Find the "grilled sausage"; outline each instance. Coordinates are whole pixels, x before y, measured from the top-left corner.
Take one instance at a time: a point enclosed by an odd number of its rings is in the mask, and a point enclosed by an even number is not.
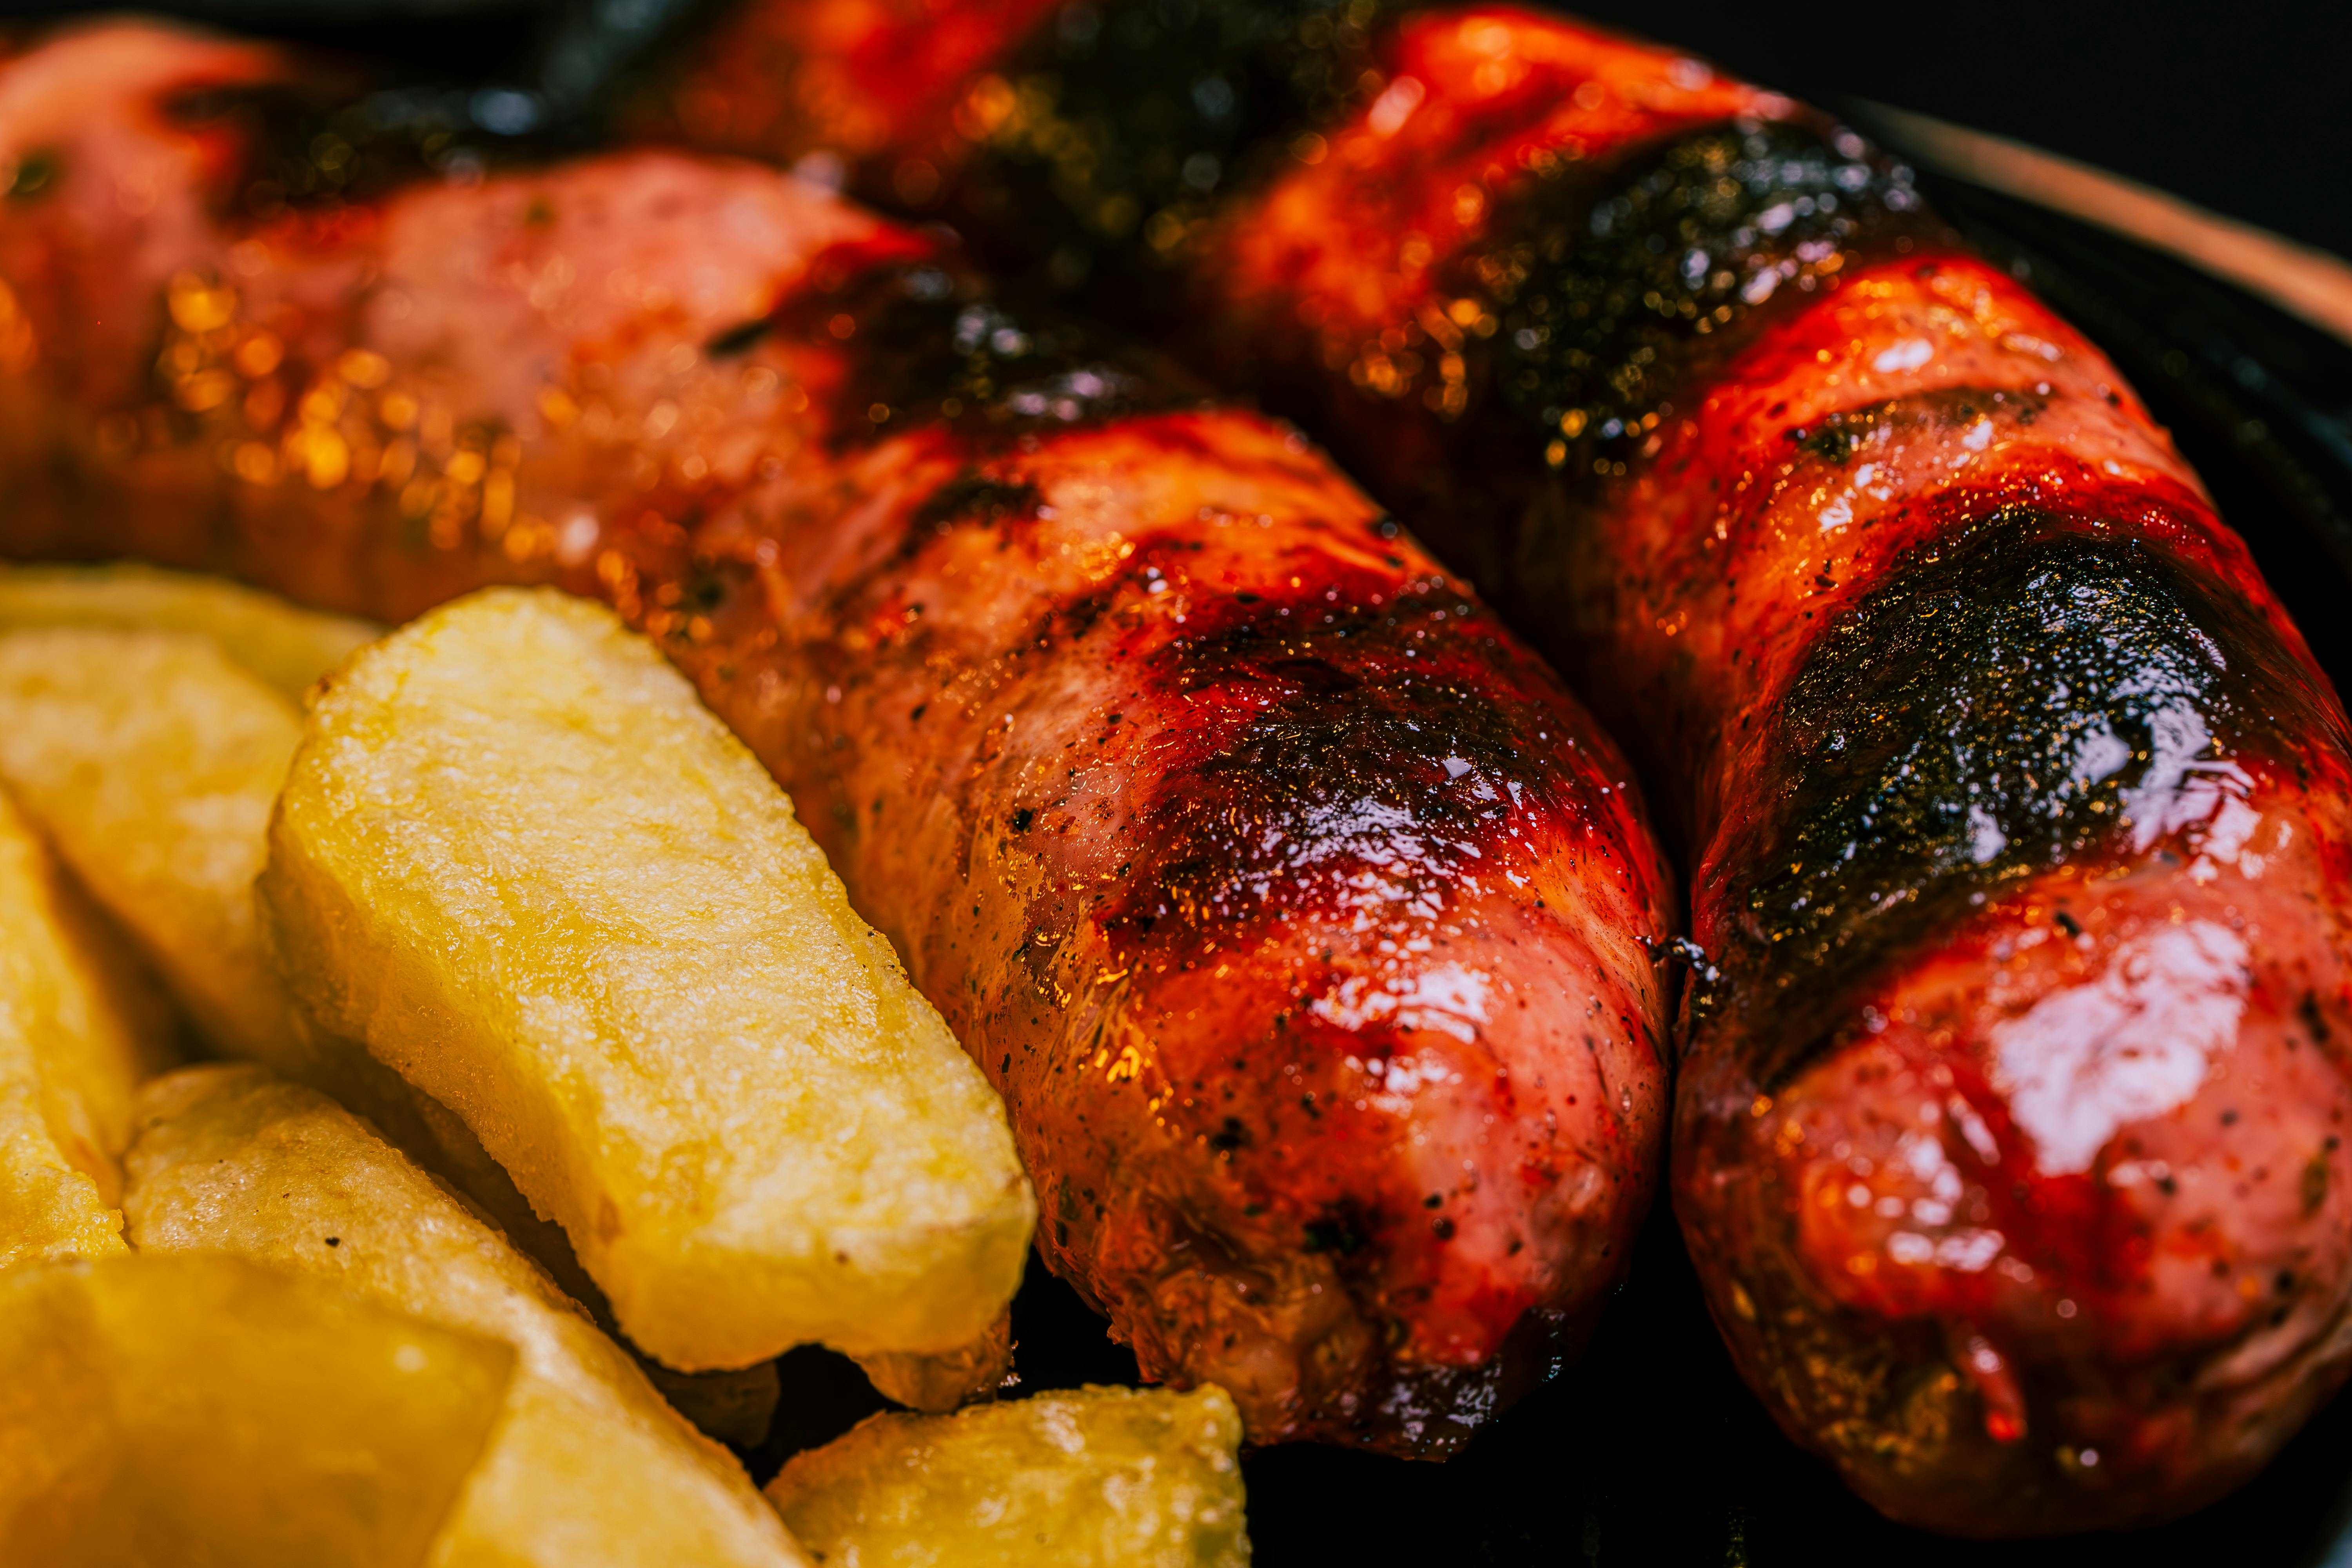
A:
[[[1067,331],[1016,321],[913,235],[756,166],[641,153],[488,178],[467,159],[374,201],[352,194],[374,174],[447,150],[373,144],[363,119],[305,103],[294,67],[267,52],[120,27],[69,36],[0,67],[0,147],[18,173],[0,235],[0,422],[10,553],[138,554],[234,573],[309,601],[394,619],[485,581],[549,581],[606,597],[664,647],[785,784],[851,890],[1005,1096],[1042,1203],[1041,1247],[1161,1380],[1223,1383],[1262,1442],[1306,1436],[1443,1457],[1584,1332],[1621,1268],[1655,1179],[1664,1110],[1660,947],[1669,889],[1622,762],[1551,674],[1297,434],[1261,416],[1211,408]]]
[[[1713,1310],[1743,1372],[1786,1427],[1890,1515],[1958,1534],[2028,1533],[2148,1522],[2198,1507],[2252,1474],[2345,1376],[2352,1207],[2344,1189],[2347,738],[2342,708],[2244,551],[2112,365],[2008,277],[1966,254],[1927,216],[1903,171],[1831,122],[1656,50],[1645,56],[1555,23],[1488,16],[1421,23],[1401,43],[1429,102],[1473,102],[1483,69],[1523,60],[1549,112],[1500,134],[1465,112],[1381,137],[1377,108],[1244,217],[1221,285],[1244,321],[1315,300],[1326,313],[1290,363],[1344,342],[1360,393],[1327,400],[1368,461],[1417,428],[1432,471],[1520,475],[1487,490],[1487,552],[1592,680],[1673,784],[1694,856],[1692,933],[1714,964],[1692,993],[1675,1124],[1675,1200]],[[1370,226],[1343,232],[1321,202],[1386,177],[1431,247],[1423,268]],[[1345,271],[1346,258],[1402,285],[1368,313],[1348,313],[1363,292],[1291,281]],[[1386,335],[1423,321],[1437,374],[1406,375]],[[1402,499],[1416,476],[1370,470]],[[1433,191],[1427,168],[1477,175]]]
[[[1905,171],[1827,120],[1668,53],[1508,10],[1423,14],[1395,31],[1340,102],[1280,68],[1339,58],[1372,7],[1308,15],[1272,46],[1208,5],[1195,31],[1242,38],[1212,73],[1273,89],[1279,143],[1225,155],[1256,178],[1224,204],[1169,205],[1165,251],[1191,271],[1220,354],[1309,419],[1438,549],[1495,586],[1507,612],[1578,668],[1675,801],[1695,862],[1693,932],[1708,957],[1690,991],[1673,1170],[1676,1205],[1713,1310],[1742,1371],[1784,1426],[1893,1517],[1964,1535],[2142,1524],[2198,1507],[2252,1474],[2342,1381],[2352,1340],[2352,1195],[2345,1192],[2347,731],[2343,709],[2234,534],[2110,364],[2016,282],[1969,255],[1927,214]],[[1059,201],[1075,233],[1101,195],[1023,171],[1020,144],[971,110],[1067,45],[1067,26],[1005,42],[952,100],[961,149],[910,115],[906,147],[856,150],[962,172],[942,199],[969,225]],[[1067,121],[1083,70],[1008,112]],[[1157,266],[1096,226],[1099,256],[1140,278]],[[1176,26],[1107,8],[1101,38]],[[1095,169],[1141,167],[1118,147],[1088,146]]]

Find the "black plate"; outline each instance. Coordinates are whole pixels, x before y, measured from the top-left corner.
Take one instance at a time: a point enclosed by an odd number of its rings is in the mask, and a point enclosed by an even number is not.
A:
[[[1661,1207],[1640,1241],[1634,1268],[1584,1363],[1500,1419],[1450,1465],[1430,1466],[1306,1447],[1260,1451],[1245,1459],[1251,1531],[1260,1568],[1327,1564],[1684,1565],[1694,1568],[2003,1563],[2004,1568],[2113,1561],[2154,1568],[2228,1562],[2235,1568],[2352,1568],[2352,1400],[2325,1410],[2262,1477],[2216,1508],[2160,1531],[1992,1547],[1942,1541],[1887,1524],[1782,1436],[1737,1378],[1704,1310],[1670,1217]],[[2258,560],[2341,690],[2352,679],[2352,348],[2224,285],[2114,236],[1993,193],[1923,175],[1945,212],[2109,353],[2174,435]],[[471,61],[488,79],[543,84],[567,51],[586,82],[698,0],[164,0],[179,14],[425,62]],[[1014,1310],[1024,1390],[1135,1381],[1135,1363],[1069,1291],[1034,1262]],[[810,1348],[782,1359],[783,1398],[768,1441],[743,1457],[762,1481],[792,1454],[834,1436],[885,1404],[845,1359]],[[68,0],[34,0],[31,7],[56,16],[84,8]]]

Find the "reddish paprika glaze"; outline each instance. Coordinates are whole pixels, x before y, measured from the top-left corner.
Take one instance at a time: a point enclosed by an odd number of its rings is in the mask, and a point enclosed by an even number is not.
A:
[[[1657,1177],[1665,1099],[1659,950],[1669,889],[1624,763],[1545,666],[1294,430],[1221,408],[1070,330],[1016,320],[916,236],[756,165],[646,152],[487,177],[470,162],[402,185],[396,169],[435,148],[382,149],[331,105],[302,110],[300,68],[269,52],[121,26],[68,35],[0,65],[0,153],[18,174],[0,229],[0,541],[14,556],[130,554],[234,573],[310,602],[395,619],[484,582],[547,581],[605,597],[663,647],[784,784],[850,889],[1006,1097],[1042,1205],[1041,1246],[1160,1379],[1227,1386],[1258,1441],[1311,1437],[1440,1457],[1575,1345],[1617,1279]],[[392,170],[374,196],[338,172]]]
[[[1139,301],[1176,343],[1297,413],[1543,646],[1570,663],[1674,802],[1694,861],[1692,933],[1709,957],[1691,985],[1673,1160],[1675,1202],[1714,1312],[1743,1372],[1785,1427],[1890,1515],[1954,1533],[1999,1535],[2136,1525],[2193,1510],[2252,1474],[2342,1382],[2352,1341],[2352,1196],[2345,1190],[2347,729],[2337,698],[2193,476],[2103,357],[2008,278],[1965,253],[1923,207],[1906,172],[1832,121],[1675,55],[1510,9],[1417,11],[1382,32],[1381,8],[1089,5],[1004,37],[955,89],[952,139],[865,152],[875,170],[909,155],[950,174],[932,202],[1002,257],[1034,253],[1050,211],[1100,302]],[[744,14],[826,13],[825,0],[762,0]],[[1053,155],[1077,125],[1083,170]]]

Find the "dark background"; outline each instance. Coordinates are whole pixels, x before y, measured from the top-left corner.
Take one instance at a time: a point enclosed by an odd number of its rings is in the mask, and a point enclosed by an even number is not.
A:
[[[2345,0],[2229,0],[2229,4],[2149,3],[2146,0],[1962,0],[1825,4],[1817,0],[1569,0],[1564,7],[1624,29],[1685,46],[1742,76],[1828,106],[1871,99],[2020,139],[2175,192],[2208,207],[2352,257],[2352,4]],[[526,71],[544,21],[563,9],[665,10],[677,0],[165,0],[139,8],[54,0],[0,0],[0,16],[37,17],[141,8],[249,26],[389,53],[461,77]]]
[[[1734,0],[1568,0],[1566,7],[1629,30],[1685,45],[1734,72],[1824,106],[1869,99],[2015,138],[2167,189],[2205,206],[2352,257],[2352,5],[2343,0],[2230,0],[2224,5],[2088,0],[1834,5]]]

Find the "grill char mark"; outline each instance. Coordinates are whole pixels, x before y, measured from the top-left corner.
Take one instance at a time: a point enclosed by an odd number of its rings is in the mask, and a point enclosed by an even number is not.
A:
[[[1700,1001],[1699,1017],[1771,1017],[1769,1029],[1748,1028],[1749,1069],[1767,1092],[1778,1091],[1815,1059],[1890,966],[1900,964],[2004,891],[2070,863],[2121,859],[2158,827],[2170,795],[2192,771],[2284,761],[2276,726],[2325,732],[2326,703],[2290,659],[2245,654],[2272,641],[2261,623],[2212,596],[2163,553],[2098,535],[2095,497],[2074,517],[2010,510],[1946,530],[1927,558],[1898,564],[1818,635],[1790,685],[1762,746],[1773,775],[1788,781],[1754,820],[1759,846],[1716,890],[1725,914],[1717,959],[1728,980]]]
[[[1842,270],[1895,252],[1896,243],[1933,230],[1906,170],[1843,128],[1811,117],[1796,121],[1751,119],[1676,137],[1655,148],[1624,150],[1604,178],[1568,178],[1558,162],[1497,194],[1494,229],[1448,266],[1449,292],[1496,319],[1497,331],[1465,343],[1467,353],[1491,362],[1486,373],[1504,405],[1526,422],[1531,449],[1574,475],[1623,471],[1615,466],[1640,459],[1646,437],[1720,356],[1712,339],[1737,343],[1753,315],[1786,289],[1793,298],[1812,292]]]
[[[1015,3],[961,8],[944,19],[957,33],[942,44],[935,13],[890,16],[845,54],[812,46],[808,14],[780,6],[740,6],[646,75],[622,114],[635,133],[794,160],[814,151],[845,163],[850,189],[880,205],[947,220],[974,237],[987,264],[1007,275],[1035,279],[1096,313],[1161,325],[1182,310],[1181,278],[1203,224],[1234,191],[1255,187],[1278,168],[1290,137],[1326,124],[1378,90],[1377,33],[1406,7],[1387,0],[1192,0],[1167,5]],[[961,64],[924,79],[952,50]]]
[[[843,278],[838,286],[795,299],[767,324],[790,340],[856,339],[837,396],[845,413],[834,437],[838,444],[872,439],[895,431],[942,426],[970,435],[1013,438],[1202,401],[1202,388],[1166,361],[1062,312],[1017,310],[996,299],[973,278],[929,259],[882,265],[855,251],[819,268]]]

